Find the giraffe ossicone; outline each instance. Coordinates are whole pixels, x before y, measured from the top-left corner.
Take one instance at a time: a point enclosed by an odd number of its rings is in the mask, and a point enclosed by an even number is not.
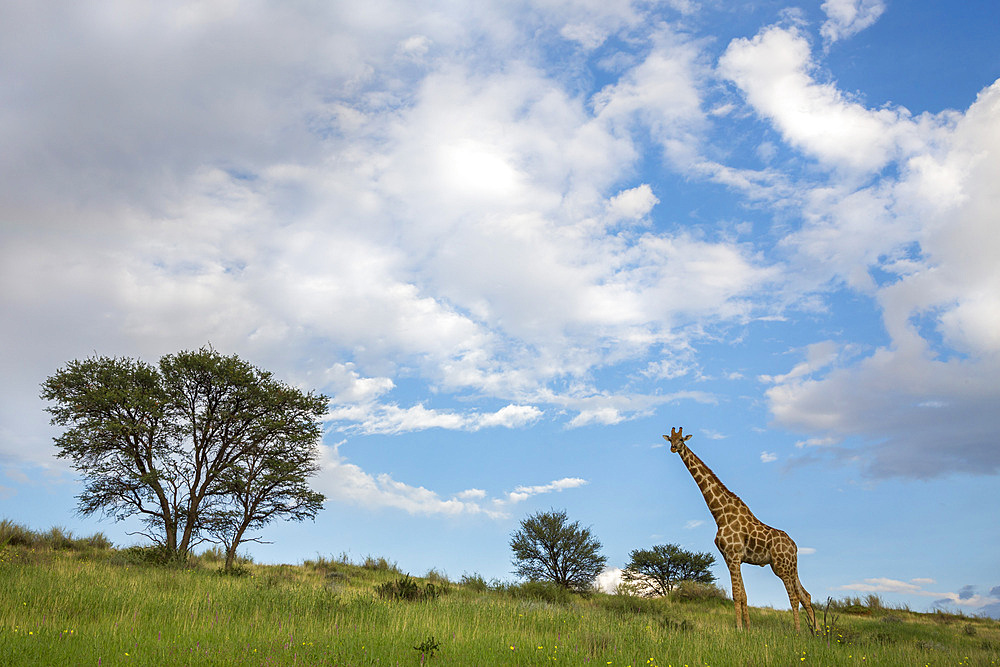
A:
[[[671,452],[679,454],[701,491],[718,527],[715,541],[730,572],[737,628],[750,627],[746,593],[741,574],[741,564],[746,563],[761,566],[770,565],[773,571],[784,583],[790,602],[796,631],[800,631],[799,602],[804,607],[813,630],[818,630],[810,596],[800,582],[797,571],[797,545],[785,532],[769,526],[758,520],[743,501],[726,487],[711,470],[688,447],[686,442],[692,435],[683,435],[682,428],[672,428],[670,436],[663,436],[670,444]]]

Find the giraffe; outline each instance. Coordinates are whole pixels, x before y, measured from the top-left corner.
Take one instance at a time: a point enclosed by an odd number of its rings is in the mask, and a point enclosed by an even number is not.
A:
[[[797,572],[797,546],[785,532],[766,525],[757,519],[744,502],[724,485],[712,471],[687,447],[686,442],[692,435],[683,436],[681,427],[664,436],[670,443],[671,452],[678,453],[700,489],[718,527],[715,542],[721,553],[730,572],[737,628],[750,627],[746,593],[741,574],[741,563],[747,563],[760,566],[770,565],[773,571],[784,583],[792,609],[795,631],[801,630],[798,609],[800,601],[805,609],[813,631],[818,630],[810,596],[799,580]]]

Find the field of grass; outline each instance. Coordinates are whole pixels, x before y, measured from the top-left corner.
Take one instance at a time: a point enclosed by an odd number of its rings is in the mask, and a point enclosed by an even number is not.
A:
[[[114,550],[99,536],[76,540],[62,531],[51,531],[34,540],[4,538],[17,526],[6,521],[0,525],[0,564],[0,665],[540,665],[545,664],[700,667],[706,665],[1000,665],[1000,622],[986,619],[940,614],[920,614],[863,603],[829,612],[825,632],[795,634],[788,611],[751,608],[751,630],[735,631],[731,603],[721,600],[647,600],[611,595],[571,596],[546,586],[489,586],[473,575],[456,584],[434,574],[408,580],[388,561],[371,558],[362,563],[318,557],[298,565],[242,565],[241,576],[220,575],[218,554],[197,558],[182,567],[150,564],[143,549]]]

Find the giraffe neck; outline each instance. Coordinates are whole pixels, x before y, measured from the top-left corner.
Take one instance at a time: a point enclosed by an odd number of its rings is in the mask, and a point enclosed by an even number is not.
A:
[[[678,452],[682,460],[702,492],[709,509],[717,524],[721,526],[721,520],[726,511],[732,511],[734,501],[737,507],[745,505],[739,497],[727,488],[701,459],[694,454],[688,447],[684,446]]]

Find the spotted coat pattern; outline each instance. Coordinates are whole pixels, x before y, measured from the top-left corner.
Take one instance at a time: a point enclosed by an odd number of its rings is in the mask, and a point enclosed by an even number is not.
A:
[[[811,598],[799,580],[797,572],[797,545],[784,531],[769,526],[757,519],[744,502],[724,485],[708,467],[685,445],[691,435],[684,436],[681,429],[671,429],[671,436],[663,436],[671,444],[671,452],[678,453],[702,492],[718,528],[715,541],[730,572],[737,628],[749,627],[747,598],[740,567],[742,563],[761,566],[770,565],[773,571],[784,583],[792,609],[795,629],[800,630],[798,607],[801,601],[813,629],[817,629]]]

